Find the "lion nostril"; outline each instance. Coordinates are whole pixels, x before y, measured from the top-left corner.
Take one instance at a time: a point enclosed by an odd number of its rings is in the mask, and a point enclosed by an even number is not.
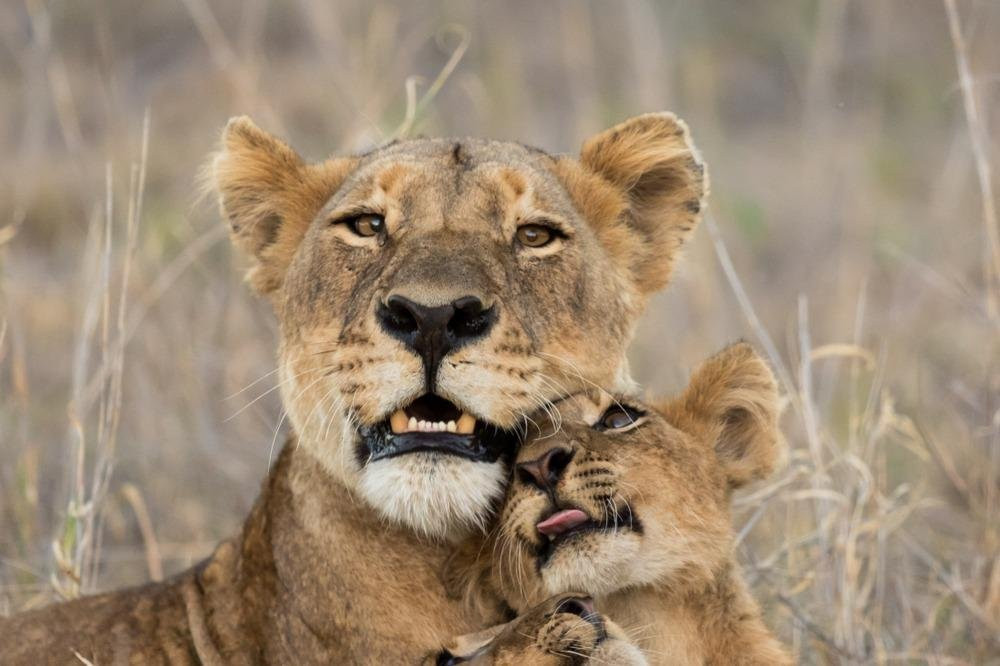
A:
[[[544,479],[541,475],[539,470],[537,464],[528,463],[520,464],[516,467],[516,473],[519,481],[524,485],[533,486],[540,488],[544,488]]]
[[[495,320],[495,311],[494,307],[486,308],[478,297],[472,296],[465,296],[452,302],[454,313],[447,325],[449,333],[457,340],[470,339],[484,335],[492,326]]]
[[[524,484],[536,487],[543,490],[555,487],[573,458],[574,453],[571,449],[555,448],[548,451],[540,457],[529,462],[519,463],[516,467],[516,473],[519,481]]]
[[[420,331],[420,314],[415,307],[414,303],[403,297],[391,295],[385,303],[379,303],[376,314],[379,321],[388,333],[411,346],[415,337]]]
[[[549,451],[544,458],[542,462],[543,471],[552,484],[557,482],[563,475],[573,457],[573,451],[561,448],[557,448]]]
[[[395,332],[405,334],[411,334],[417,332],[419,327],[417,319],[410,308],[407,300],[397,296],[393,296],[388,300],[387,304],[380,307],[379,316],[385,326]]]

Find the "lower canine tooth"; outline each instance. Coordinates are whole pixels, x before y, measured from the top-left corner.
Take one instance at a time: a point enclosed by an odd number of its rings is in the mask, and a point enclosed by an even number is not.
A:
[[[474,416],[463,412],[461,416],[456,423],[456,431],[458,434],[469,435],[473,434],[475,428],[476,420]]]
[[[400,433],[405,432],[408,428],[408,423],[406,415],[403,410],[398,410],[390,415],[390,425],[392,433]]]

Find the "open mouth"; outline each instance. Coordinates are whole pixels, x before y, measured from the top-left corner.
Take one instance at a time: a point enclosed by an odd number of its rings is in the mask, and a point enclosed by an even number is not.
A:
[[[536,530],[542,538],[536,549],[540,567],[545,565],[557,550],[589,533],[601,532],[606,533],[620,533],[629,532],[642,533],[642,525],[633,514],[630,506],[625,502],[615,503],[608,501],[608,512],[598,520],[593,518],[586,512],[576,507],[560,508],[555,507],[545,513],[536,525]]]
[[[360,427],[359,456],[363,464],[420,451],[428,451],[457,456],[480,462],[494,462],[503,454],[513,452],[519,440],[516,429],[504,429],[476,418],[448,400],[435,394],[425,394],[406,406],[395,411],[382,421],[373,425]]]

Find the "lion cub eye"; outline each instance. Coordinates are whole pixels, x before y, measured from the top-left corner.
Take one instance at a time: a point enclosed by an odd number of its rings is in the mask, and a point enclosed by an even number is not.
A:
[[[527,224],[519,227],[516,232],[516,239],[518,243],[525,247],[538,248],[546,246],[556,238],[556,231],[546,226],[539,224]]]
[[[609,407],[593,427],[599,431],[624,429],[638,422],[645,414],[643,411],[624,404],[616,404]]]
[[[375,214],[361,214],[345,221],[348,227],[357,235],[363,237],[373,237],[385,232],[385,221],[383,216]]]

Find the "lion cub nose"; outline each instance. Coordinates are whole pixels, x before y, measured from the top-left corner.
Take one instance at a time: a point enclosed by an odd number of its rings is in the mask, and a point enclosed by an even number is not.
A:
[[[377,318],[386,332],[402,342],[422,358],[425,370],[427,390],[433,393],[436,374],[441,360],[450,352],[487,334],[496,321],[495,307],[486,308],[479,298],[474,296],[464,296],[444,305],[430,306],[419,303],[400,295],[391,295],[385,304],[379,304]]]
[[[545,490],[552,489],[559,481],[573,457],[574,452],[564,448],[553,448],[535,460],[517,464],[517,471],[518,477],[523,483]]]

